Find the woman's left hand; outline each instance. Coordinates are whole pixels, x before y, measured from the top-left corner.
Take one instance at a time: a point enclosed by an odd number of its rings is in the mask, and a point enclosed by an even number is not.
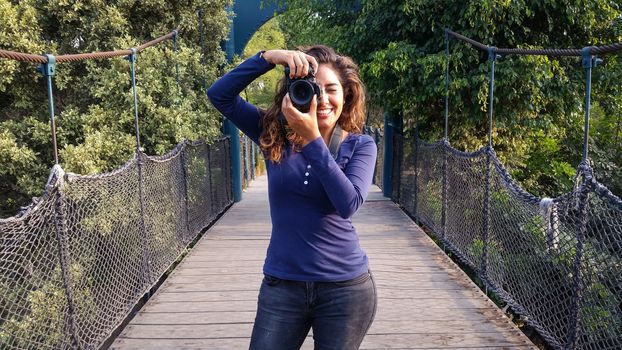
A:
[[[318,126],[316,113],[317,107],[317,96],[314,96],[312,102],[311,100],[309,111],[305,113],[298,110],[293,104],[288,94],[286,94],[282,103],[282,112],[286,119],[289,125],[297,134],[303,138],[303,146],[321,136]]]

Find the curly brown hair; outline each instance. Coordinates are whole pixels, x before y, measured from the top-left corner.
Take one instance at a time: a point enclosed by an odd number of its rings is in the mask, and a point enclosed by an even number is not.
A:
[[[328,65],[335,71],[343,88],[344,104],[342,112],[338,120],[339,126],[346,132],[359,134],[361,132],[365,116],[365,89],[359,75],[359,68],[351,58],[337,54],[332,48],[322,45],[316,45],[307,47],[301,47],[297,49],[314,57],[320,65]],[[278,83],[273,105],[269,107],[262,117],[262,132],[259,138],[260,147],[271,161],[278,163],[282,160],[282,154],[286,138],[298,150],[304,140],[288,127],[284,128],[279,119],[281,112],[282,100],[287,93],[286,80],[284,76]]]

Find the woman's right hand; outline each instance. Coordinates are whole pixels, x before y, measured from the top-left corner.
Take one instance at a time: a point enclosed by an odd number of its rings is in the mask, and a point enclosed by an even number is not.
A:
[[[272,64],[280,64],[284,66],[288,66],[290,70],[290,78],[301,78],[307,76],[309,71],[309,66],[312,66],[314,72],[318,72],[318,64],[315,58],[300,51],[288,50],[269,50],[264,52],[262,57],[268,62]]]

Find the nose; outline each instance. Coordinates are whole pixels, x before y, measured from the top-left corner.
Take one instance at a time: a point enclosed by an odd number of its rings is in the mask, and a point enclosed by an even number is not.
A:
[[[325,88],[321,88],[320,91],[320,97],[318,101],[318,103],[328,103],[328,95],[324,89]]]

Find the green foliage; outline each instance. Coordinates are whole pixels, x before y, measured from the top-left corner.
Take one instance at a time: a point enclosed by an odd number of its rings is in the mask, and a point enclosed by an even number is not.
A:
[[[243,54],[243,58],[251,57],[261,50],[280,49],[285,49],[286,47],[284,35],[279,26],[279,21],[278,17],[274,17],[263,25],[253,36],[246,46]],[[248,101],[262,108],[267,108],[272,104],[278,81],[283,77],[283,70],[280,66],[259,77],[246,88],[243,95]]]
[[[464,1],[448,0],[371,0],[353,1],[291,0],[281,22],[290,45],[325,43],[352,57],[359,63],[372,103],[391,111],[402,111],[406,130],[418,125],[422,136],[428,139],[438,139],[443,136],[446,58],[443,29],[447,27],[484,44],[512,48],[578,48],[589,45],[603,45],[622,41],[622,7],[619,2],[604,0],[586,2],[577,0]],[[584,73],[578,58],[551,58],[540,56],[506,56],[497,61],[495,75],[493,146],[499,156],[514,175],[533,194],[553,196],[570,190],[576,167],[582,156]],[[472,150],[486,145],[488,126],[489,66],[487,54],[453,38],[450,42],[449,139],[456,148]],[[604,55],[605,64],[594,70],[592,101],[602,112],[595,108],[590,137],[590,152],[598,178],[617,194],[622,193],[620,170],[622,95],[621,87],[622,67],[619,55]]]
[[[180,2],[142,1],[64,0],[45,1],[37,0],[16,1],[0,0],[0,48],[17,52],[64,54],[127,49],[180,28],[177,52],[173,52],[170,40],[140,52],[136,65],[136,72],[141,144],[147,154],[163,154],[183,139],[212,138],[218,134],[220,115],[210,105],[203,91],[219,74],[224,58],[220,45],[227,35],[229,20],[225,9],[231,0],[191,0]],[[86,174],[100,173],[117,168],[130,159],[135,147],[133,99],[127,59],[117,58],[59,63],[54,81],[54,88],[60,162],[67,171]],[[32,196],[40,195],[53,162],[52,145],[44,77],[35,71],[35,64],[2,59],[0,67],[0,202],[0,216],[13,215],[19,206],[27,204]],[[198,11],[203,12],[204,51],[201,46]],[[176,64],[179,70],[179,84],[177,83]]]
[[[3,323],[0,329],[0,344],[10,344],[18,348],[30,348],[35,344],[42,348],[61,348],[70,342],[69,337],[65,329],[66,325],[65,315],[67,311],[67,302],[59,265],[48,274],[34,275],[29,282],[31,289],[21,289],[7,283],[0,283],[0,294],[7,297],[4,301],[9,307],[14,308],[19,305],[18,301],[27,301],[26,312],[22,315],[7,313],[11,317]],[[78,283],[72,285],[76,307],[80,309],[85,319],[93,318],[96,308],[94,297],[89,288],[78,288]],[[82,265],[74,264],[70,268],[70,272],[75,280],[83,282],[86,278]],[[24,293],[26,294],[25,298],[20,297]]]

